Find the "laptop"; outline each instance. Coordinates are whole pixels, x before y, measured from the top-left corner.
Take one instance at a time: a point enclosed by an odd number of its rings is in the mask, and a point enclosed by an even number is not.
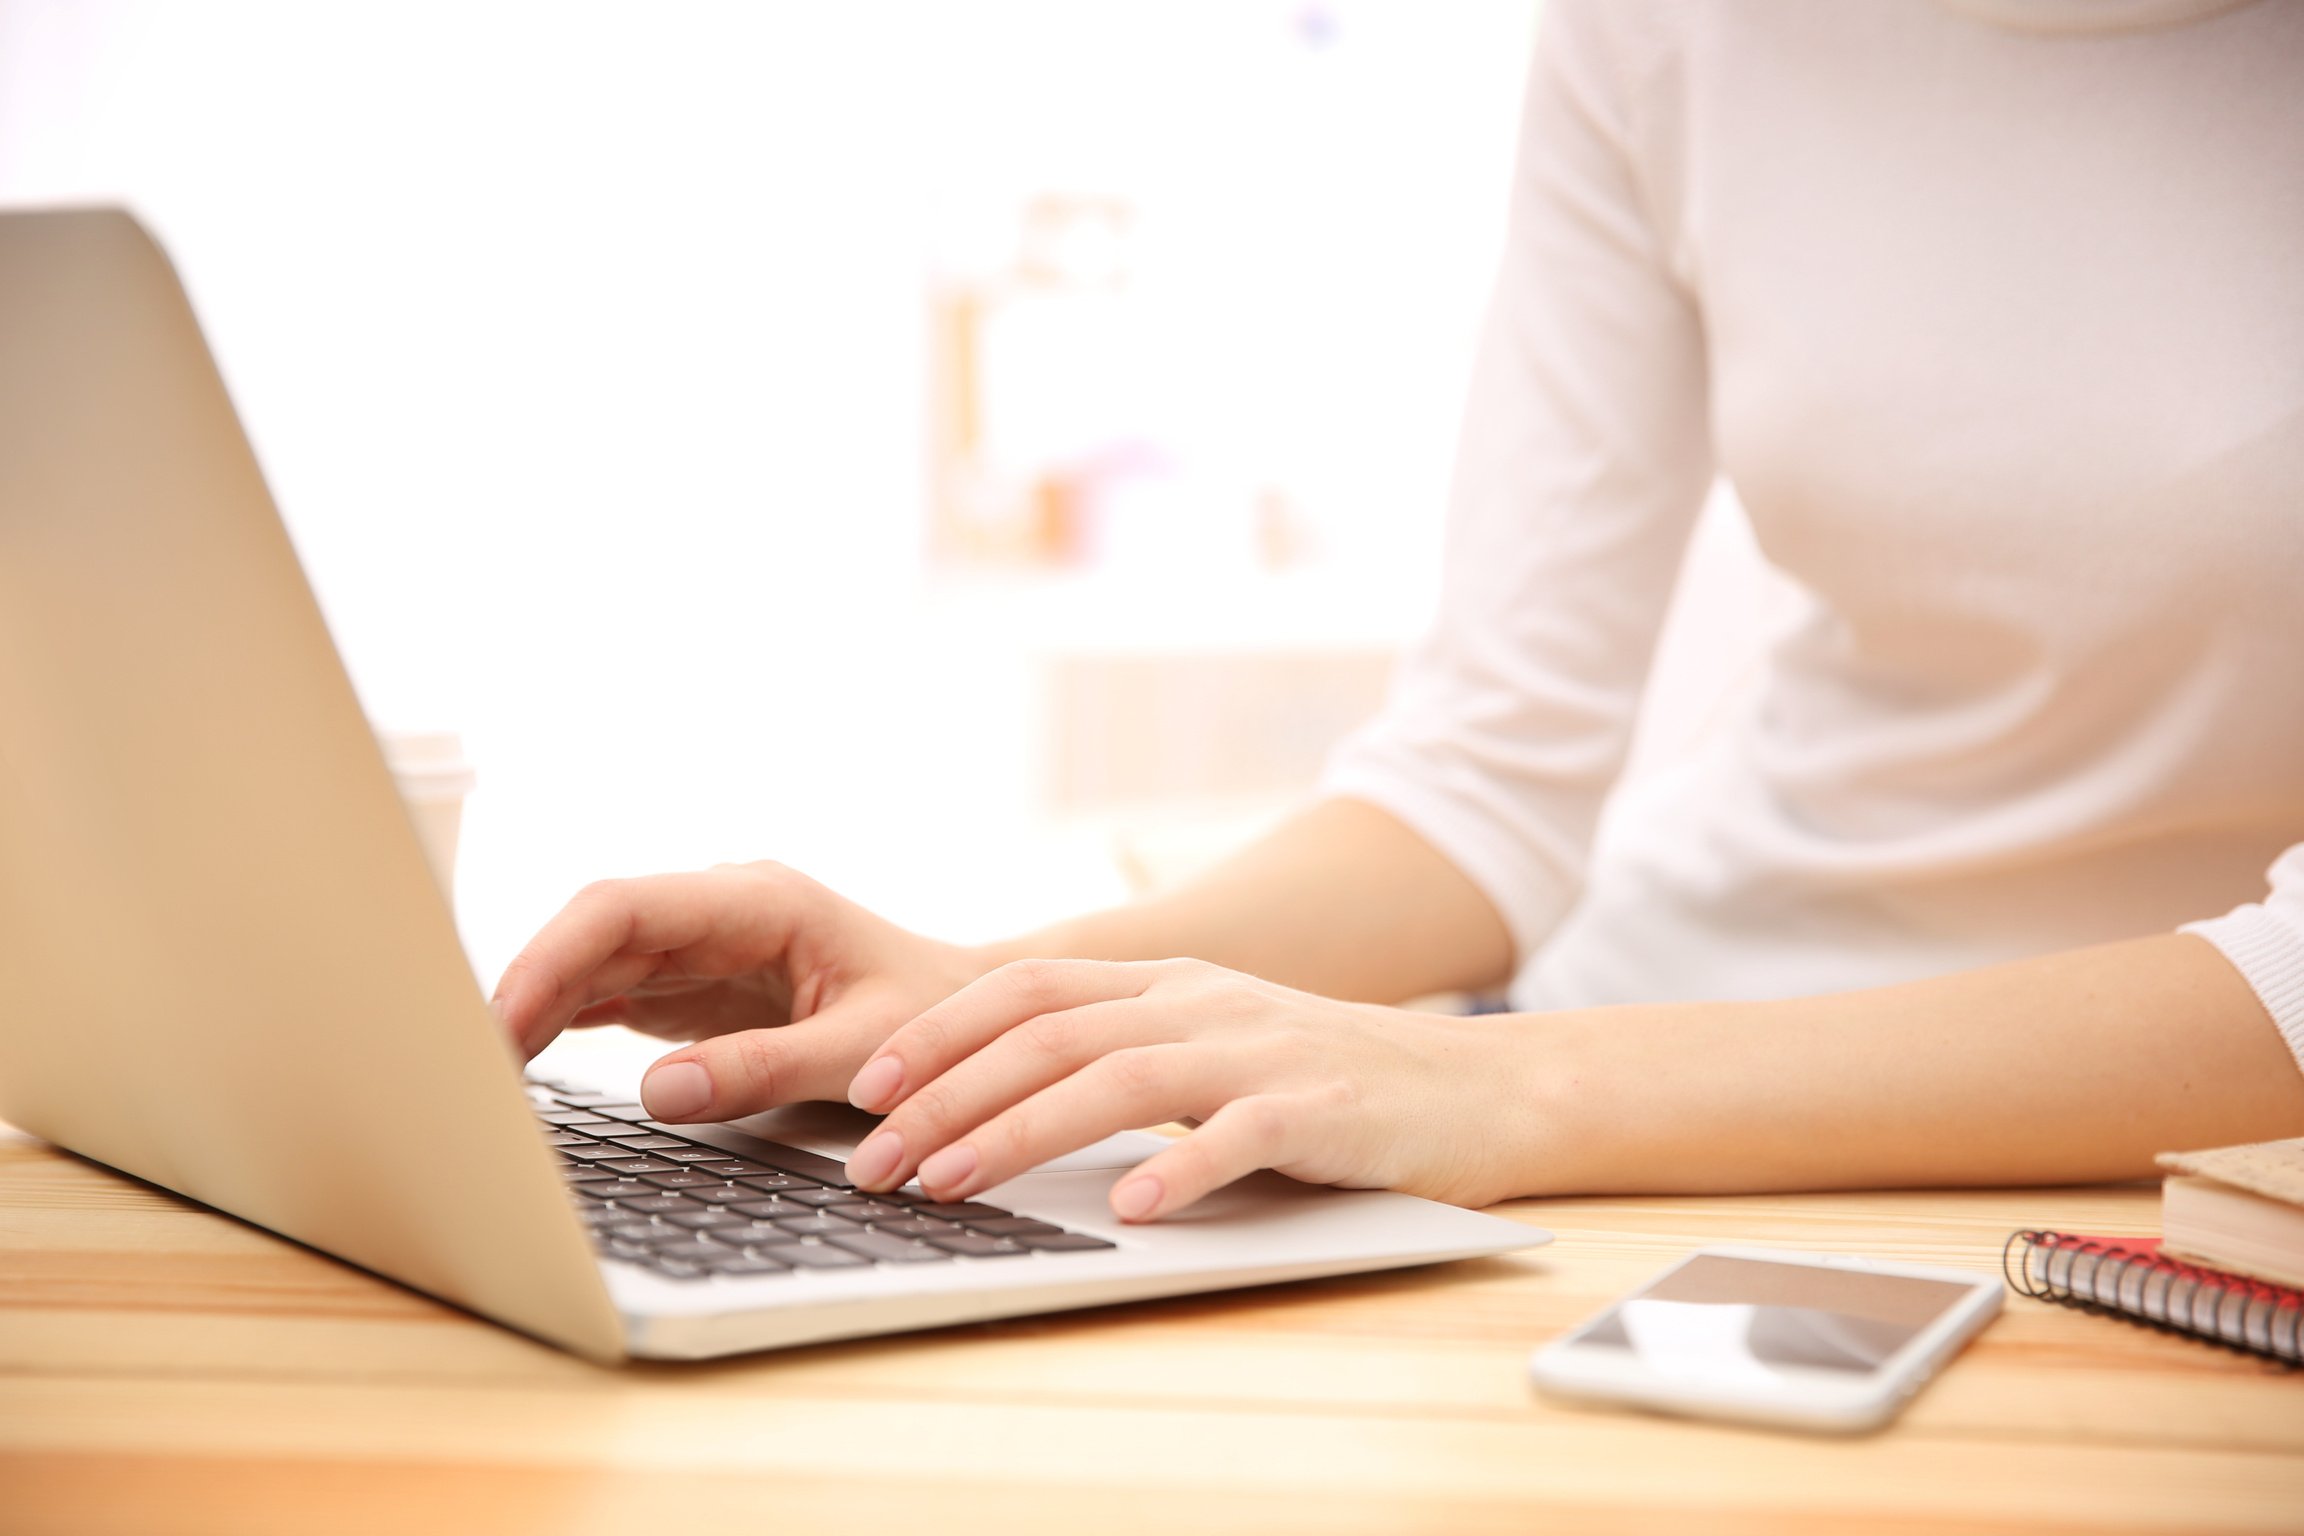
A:
[[[1160,1140],[1135,1132],[1057,1160],[961,1203],[859,1192],[845,1181],[844,1156],[869,1122],[844,1106],[802,1105],[716,1127],[656,1125],[620,1087],[528,1078],[494,1021],[177,279],[154,241],[123,211],[0,213],[0,968],[11,994],[0,1024],[0,1117],[41,1138],[588,1358],[693,1358],[1046,1311],[1503,1253],[1549,1241],[1541,1229],[1395,1193],[1321,1189],[1259,1173],[1160,1224],[1123,1226],[1105,1205],[1111,1184]]]

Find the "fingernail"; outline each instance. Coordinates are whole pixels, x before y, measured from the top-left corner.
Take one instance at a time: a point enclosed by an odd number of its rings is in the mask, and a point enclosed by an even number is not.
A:
[[[1142,1176],[1124,1181],[1113,1190],[1111,1197],[1112,1208],[1123,1220],[1134,1221],[1145,1219],[1159,1203],[1164,1190],[1156,1177]]]
[[[847,1173],[850,1181],[863,1188],[874,1188],[887,1181],[901,1160],[903,1152],[903,1144],[897,1132],[882,1130],[872,1134],[862,1142],[848,1160]]]
[[[853,1079],[848,1097],[853,1106],[866,1110],[874,1110],[892,1098],[901,1084],[903,1069],[901,1061],[893,1056],[881,1056],[866,1064]]]
[[[924,1188],[954,1191],[975,1173],[979,1162],[978,1154],[972,1146],[962,1143],[944,1148],[925,1161],[918,1171],[918,1178]]]
[[[641,1090],[642,1101],[652,1116],[660,1120],[677,1121],[694,1115],[705,1109],[712,1099],[712,1082],[706,1070],[695,1062],[675,1062],[656,1067],[645,1076]]]

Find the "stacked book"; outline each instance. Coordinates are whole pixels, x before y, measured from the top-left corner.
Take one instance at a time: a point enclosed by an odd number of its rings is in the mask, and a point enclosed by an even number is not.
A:
[[[2296,1364],[2304,1364],[2304,1138],[2163,1155],[2157,1161],[2166,1171],[2161,1238],[2092,1237],[2036,1231],[2014,1233],[2003,1254],[2010,1284],[2022,1294],[2112,1313]]]

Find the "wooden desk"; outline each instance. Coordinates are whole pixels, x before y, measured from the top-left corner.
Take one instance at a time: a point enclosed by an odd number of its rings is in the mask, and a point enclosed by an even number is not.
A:
[[[1851,1442],[1555,1408],[1532,1398],[1523,1371],[1528,1351],[1696,1244],[1734,1240],[1994,1269],[2005,1233],[2027,1223],[2106,1233],[2151,1231],[2157,1202],[2150,1189],[1521,1203],[1503,1209],[1556,1230],[1555,1246],[1510,1258],[829,1346],[706,1366],[599,1369],[0,1130],[0,1532],[55,1533],[635,1533],[976,1530],[1109,1533],[1716,1530],[1759,1532],[2304,1531],[2304,1378],[2218,1350],[2011,1296],[2007,1312],[1889,1432]]]

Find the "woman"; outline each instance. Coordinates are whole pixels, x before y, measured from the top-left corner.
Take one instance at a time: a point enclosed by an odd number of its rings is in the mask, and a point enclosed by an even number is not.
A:
[[[2191,0],[1885,0],[1863,5],[1558,1],[1546,6],[1503,267],[1460,450],[1443,615],[1382,718],[1339,753],[1317,804],[1191,889],[980,950],[915,937],[774,865],[608,883],[583,892],[506,971],[496,1006],[530,1052],[567,1025],[616,1021],[693,1043],[653,1067],[643,1093],[664,1120],[722,1119],[802,1098],[845,1098],[888,1117],[850,1163],[857,1184],[962,1198],[1115,1129],[1185,1117],[1199,1127],[1114,1188],[1118,1216],[1155,1220],[1254,1168],[1473,1203],[1529,1194],[2093,1180],[2144,1175],[2156,1150],[2304,1133],[2304,811],[2304,7]],[[1593,849],[1688,527],[1716,472],[1733,478],[1763,546],[1806,603],[1750,706],[1702,759],[1645,791],[1622,836]],[[1383,1006],[1440,989],[1492,990],[1512,977],[1513,1014],[1444,1019]]]

